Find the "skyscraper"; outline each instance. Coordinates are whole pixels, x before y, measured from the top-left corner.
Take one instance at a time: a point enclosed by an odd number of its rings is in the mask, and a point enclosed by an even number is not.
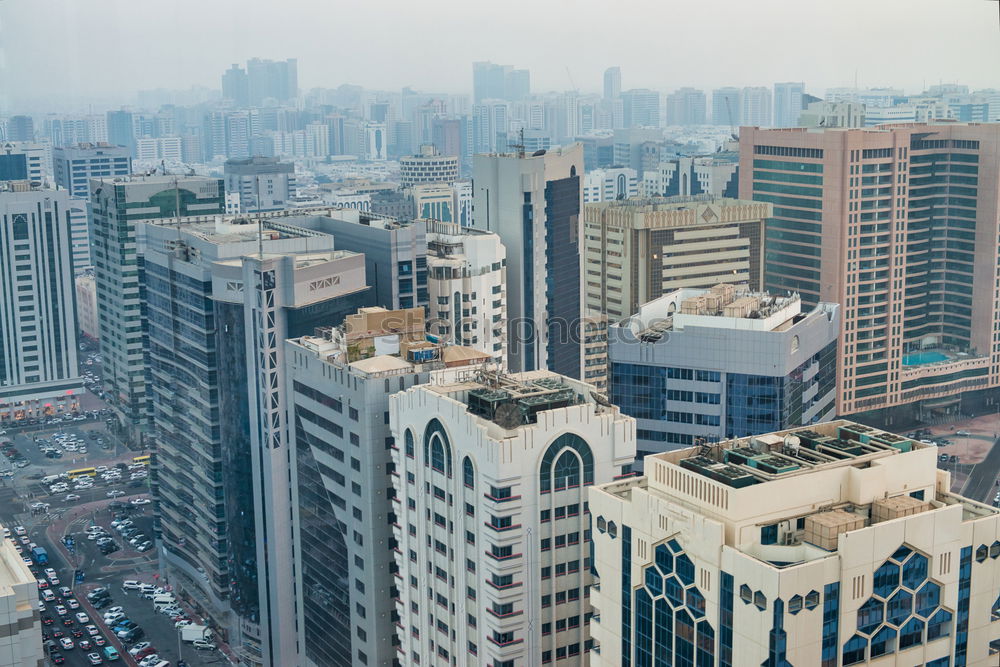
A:
[[[223,98],[230,100],[238,107],[244,107],[249,106],[250,102],[249,89],[249,78],[247,72],[237,64],[233,64],[230,69],[226,70],[222,76],[222,88]]]
[[[527,69],[521,69],[505,68],[504,87],[504,98],[513,101],[518,101],[526,99],[530,94],[530,71]]]
[[[808,665],[820,667],[867,664],[896,667],[964,665],[986,667],[996,664],[998,600],[996,581],[1000,573],[1000,513],[949,491],[950,474],[935,467],[938,448],[849,421],[835,421],[646,457],[646,475],[595,487],[588,496],[594,523],[594,564],[602,583],[591,595],[595,611],[590,631],[602,649],[590,659],[594,667],[653,664],[666,656],[677,656],[690,665]]]
[[[32,117],[25,115],[14,115],[7,119],[6,126],[6,135],[5,139],[8,141],[35,141],[35,136],[34,123]]]
[[[774,83],[774,127],[794,127],[798,125],[799,116],[804,107],[803,100],[804,92],[804,83],[800,82]]]
[[[772,127],[772,97],[771,90],[765,87],[745,87],[740,94],[741,106],[740,117],[742,125],[758,127]],[[796,123],[799,118],[796,114]]]
[[[28,181],[0,182],[0,264],[4,269],[0,273],[0,421],[43,418],[47,415],[75,410],[83,387],[78,368],[76,315],[70,232],[70,199],[67,192],[32,187]]]
[[[712,124],[722,126],[738,127],[743,123],[741,113],[742,109],[740,89],[732,87],[725,87],[712,90]]]
[[[613,66],[605,70],[603,77],[603,97],[605,101],[611,101],[621,96],[621,69],[617,66]]]
[[[134,118],[132,112],[124,110],[107,111],[107,139],[109,144],[117,146],[123,146],[127,147],[134,154],[136,134],[134,126]]]
[[[992,156],[1000,149],[1000,126],[952,124],[915,125],[879,130],[744,130],[741,136],[740,196],[774,204],[774,215],[767,222],[766,288],[773,293],[799,292],[807,306],[821,301],[841,303],[844,325],[841,333],[838,415],[854,414],[878,408],[909,407],[886,413],[919,414],[960,410],[962,393],[1000,386],[1000,352],[992,339],[1000,324],[996,276],[982,268],[997,264],[999,174]]]
[[[264,234],[244,219],[222,220],[210,216],[140,223],[144,247],[144,283],[148,300],[149,386],[157,445],[156,475],[153,487],[163,558],[172,576],[193,592],[214,623],[229,629],[229,639],[245,663],[262,666],[297,664],[291,514],[284,383],[284,338],[306,334],[365,305],[369,296],[364,277],[364,258],[354,253],[333,250],[333,237],[288,225],[264,222]]]
[[[586,205],[583,209],[585,305],[588,310],[607,314],[611,322],[622,320],[637,312],[641,305],[679,288],[709,288],[719,283],[748,284],[754,289],[759,289],[763,276],[762,258],[764,221],[770,213],[770,206],[741,200],[702,196],[605,201]]]
[[[280,104],[298,98],[297,59],[289,59],[282,61],[263,60],[256,57],[247,61],[246,71],[247,77],[249,102],[250,106],[263,106],[266,100],[273,100]]]
[[[91,180],[92,232],[93,256],[97,291],[104,388],[110,403],[133,434],[145,428],[149,419],[146,382],[144,300],[140,283],[140,244],[136,229],[136,221],[192,215],[221,215],[226,211],[223,180],[205,177],[147,176],[117,181]]]
[[[703,91],[688,87],[684,87],[666,96],[667,125],[700,125],[705,123],[706,115],[706,98]]]
[[[225,162],[224,169],[226,192],[239,194],[241,212],[251,212],[281,210],[287,206],[289,201],[296,193],[296,182],[293,162],[281,162],[277,158],[254,157],[242,159],[230,159]]]
[[[588,664],[593,644],[589,631],[591,585],[596,573],[590,568],[590,522],[586,488],[630,473],[635,450],[635,421],[591,397],[592,386],[545,370],[515,375],[469,374],[465,382],[415,386],[393,395],[388,406],[393,439],[396,564],[399,569],[397,606],[401,663],[445,667],[456,657],[464,664],[514,665],[556,663],[576,666]]]
[[[496,232],[507,249],[508,337],[509,365],[517,371],[547,368],[572,377],[582,377],[581,341],[579,329],[582,312],[580,285],[581,193],[583,170],[583,146],[576,144],[536,155],[512,154],[476,155],[474,165],[474,227]]]
[[[623,105],[624,127],[628,128],[641,127],[660,127],[660,92],[647,89],[632,89],[622,93],[621,97]]]
[[[473,349],[428,342],[424,334],[424,309],[387,310],[380,308],[364,308],[315,335],[288,340],[285,344],[293,479],[293,522],[295,529],[299,642],[303,652],[299,664],[326,667],[352,667],[360,664],[390,666],[397,659],[394,591],[401,587],[395,560],[400,522],[396,492],[385,484],[398,474],[392,455],[397,446],[389,420],[390,396],[418,384],[455,381],[490,357]]]
[[[504,66],[495,64],[487,61],[473,63],[473,100],[476,104],[488,99],[505,99],[505,75]]]
[[[0,181],[27,180],[42,186],[49,179],[51,166],[51,147],[46,144],[31,142],[12,142],[8,141],[0,145]]]
[[[117,177],[127,176],[132,173],[130,150],[125,146],[115,146],[108,144],[86,144],[63,147],[56,147],[53,151],[53,160],[56,185],[69,191],[72,196],[90,200],[90,180],[94,178],[112,180]]]

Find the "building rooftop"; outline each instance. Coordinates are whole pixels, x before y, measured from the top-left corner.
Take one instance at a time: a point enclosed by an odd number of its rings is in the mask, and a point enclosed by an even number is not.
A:
[[[626,209],[633,213],[650,213],[663,211],[688,210],[707,203],[723,207],[748,206],[761,206],[761,203],[748,200],[730,198],[707,194],[682,195],[667,197],[657,197],[635,198],[588,203],[587,207],[598,209]]]
[[[627,326],[636,338],[643,342],[655,342],[669,331],[680,331],[688,327],[703,327],[763,331],[779,331],[786,330],[806,317],[801,311],[801,300],[797,293],[787,296],[772,296],[766,292],[753,292],[745,287],[728,284],[718,284],[709,289],[695,289],[687,288],[674,291],[641,306],[638,313],[622,322],[621,326]]]
[[[923,512],[953,512],[955,521],[969,521],[998,513],[992,508],[951,493],[949,473],[937,469],[937,447],[845,419],[761,435],[702,445],[648,456],[645,460],[646,476],[604,485],[599,490],[626,500],[639,492],[659,501],[685,506],[725,525],[726,543],[749,556],[780,568],[833,555],[838,550],[838,541],[875,524]]]

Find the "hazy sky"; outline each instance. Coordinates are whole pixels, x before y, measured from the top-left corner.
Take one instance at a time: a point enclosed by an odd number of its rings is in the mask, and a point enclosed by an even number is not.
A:
[[[622,66],[623,88],[647,87],[665,90],[686,85],[709,88],[725,85],[771,85],[774,81],[803,80],[814,95],[828,87],[853,85],[856,73],[861,86],[893,85],[914,93],[933,83],[955,81],[977,88],[1000,87],[1000,35],[996,2],[985,0],[595,0],[421,0],[0,0],[0,92],[13,107],[22,99],[53,95],[130,94],[138,89],[219,86],[221,73],[229,64],[253,57],[299,59],[299,83],[303,90],[349,83],[395,91],[407,84],[420,91],[471,92],[471,61],[487,60],[531,69],[533,92],[578,88],[583,92],[600,90],[602,70],[611,65]]]

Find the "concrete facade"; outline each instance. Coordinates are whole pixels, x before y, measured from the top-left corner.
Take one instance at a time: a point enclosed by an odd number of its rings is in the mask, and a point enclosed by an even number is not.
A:
[[[596,645],[591,665],[641,665],[675,657],[696,664],[739,665],[814,665],[820,667],[861,664],[894,666],[995,665],[1000,648],[1000,517],[997,510],[950,493],[950,473],[936,468],[937,448],[849,422],[840,421],[646,457],[647,475],[591,489],[590,506],[594,521],[595,566],[601,581],[591,598],[596,611],[590,628]]]
[[[42,643],[42,625],[37,607],[39,596],[36,579],[15,549],[11,541],[4,538],[0,544],[0,667],[41,667],[47,663]]]
[[[589,310],[606,313],[611,321],[622,320],[636,312],[639,306],[672,290],[684,287],[710,287],[719,283],[746,283],[758,290],[763,277],[762,250],[764,220],[770,213],[770,207],[747,201],[700,196],[696,197],[653,198],[589,204],[584,207],[584,271],[586,306]]]
[[[591,645],[587,629],[591,575],[588,559],[590,520],[585,506],[588,486],[628,473],[634,454],[634,422],[613,408],[594,403],[589,385],[543,370],[515,375],[471,374],[460,382],[410,388],[391,397],[389,413],[396,448],[393,452],[397,549],[400,663],[430,665],[473,664],[509,665],[540,664],[564,658],[567,665],[588,665]]]

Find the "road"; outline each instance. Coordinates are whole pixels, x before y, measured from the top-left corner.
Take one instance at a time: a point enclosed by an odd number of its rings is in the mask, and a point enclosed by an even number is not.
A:
[[[963,488],[962,494],[967,497],[981,502],[992,503],[992,492],[996,487],[996,480],[1000,471],[1000,437],[993,444],[987,456],[973,468]]]

